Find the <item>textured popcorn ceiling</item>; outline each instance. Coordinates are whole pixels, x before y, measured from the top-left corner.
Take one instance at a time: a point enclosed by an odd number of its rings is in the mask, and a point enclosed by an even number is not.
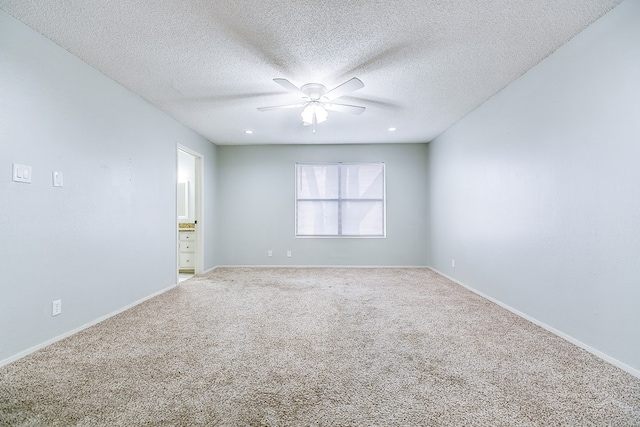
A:
[[[371,0],[367,1],[249,0],[220,1],[202,0],[68,0],[64,1],[0,0],[1,8],[216,144],[279,143],[428,142],[509,84],[622,0]],[[362,80],[366,87],[339,100],[345,103],[364,106],[368,109],[360,116],[331,112],[327,122],[318,125],[316,134],[302,125],[298,109],[259,112],[256,107],[296,103],[301,99],[274,83],[272,78],[285,78],[297,85],[315,81],[331,88],[355,76]],[[397,132],[387,132],[388,127],[397,127]],[[245,128],[255,132],[246,136]]]

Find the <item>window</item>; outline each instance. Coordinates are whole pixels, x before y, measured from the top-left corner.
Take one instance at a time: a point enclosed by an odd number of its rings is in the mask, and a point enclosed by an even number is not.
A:
[[[296,163],[296,236],[365,237],[385,237],[385,163]]]

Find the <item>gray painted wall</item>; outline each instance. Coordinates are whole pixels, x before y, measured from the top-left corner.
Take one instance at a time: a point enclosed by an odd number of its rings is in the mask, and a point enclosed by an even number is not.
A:
[[[430,144],[430,194],[431,218],[430,265],[463,283],[514,308],[612,358],[640,372],[640,119],[640,2],[627,0]]]
[[[219,178],[221,186],[218,200],[221,226],[217,242],[221,252],[220,265],[328,265],[423,266],[427,264],[428,235],[427,146],[423,144],[377,145],[311,145],[219,146]],[[336,161],[351,162],[385,162],[387,197],[387,237],[383,239],[341,238],[295,238],[294,233],[294,176],[294,164],[298,162]],[[288,250],[292,250],[292,258],[285,257]],[[273,257],[267,257],[268,250],[273,250]]]
[[[43,37],[4,13],[0,12],[0,190],[0,362],[84,325],[175,284],[177,275],[176,256],[176,142],[204,154],[204,186],[214,195],[205,206],[205,223],[210,223],[206,240],[213,241],[216,219],[214,213],[216,147]],[[13,162],[33,166],[33,183],[25,184],[11,182]],[[52,170],[63,171],[65,187],[53,188]],[[217,265],[214,251],[207,246],[205,252],[205,269]],[[62,298],[62,315],[51,317],[51,302]]]

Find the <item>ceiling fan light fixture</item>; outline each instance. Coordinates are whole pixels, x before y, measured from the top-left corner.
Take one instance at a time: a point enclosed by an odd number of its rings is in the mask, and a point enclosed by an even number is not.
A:
[[[301,118],[305,127],[311,125],[315,134],[317,124],[326,121],[328,117],[328,111],[334,111],[358,115],[365,111],[366,107],[335,103],[331,101],[364,87],[364,83],[355,76],[349,80],[329,91],[328,92],[324,85],[317,83],[307,83],[299,88],[286,79],[280,78],[273,79],[273,81],[289,91],[303,96],[304,104],[275,105],[277,106],[258,107],[258,111],[267,111],[302,107]]]
[[[328,114],[326,110],[323,105],[316,101],[312,101],[304,108],[301,114],[302,119],[304,124],[309,125],[321,123],[327,120]]]

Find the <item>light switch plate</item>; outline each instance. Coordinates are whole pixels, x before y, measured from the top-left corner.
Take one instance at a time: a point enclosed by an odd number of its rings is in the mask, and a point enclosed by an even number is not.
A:
[[[56,300],[52,301],[52,316],[55,316],[61,314],[62,310],[61,304],[61,300]]]
[[[13,178],[12,178],[14,182],[31,183],[32,171],[31,166],[13,163]]]
[[[53,179],[53,186],[56,187],[63,187],[63,173],[58,171],[53,171],[52,175]]]

